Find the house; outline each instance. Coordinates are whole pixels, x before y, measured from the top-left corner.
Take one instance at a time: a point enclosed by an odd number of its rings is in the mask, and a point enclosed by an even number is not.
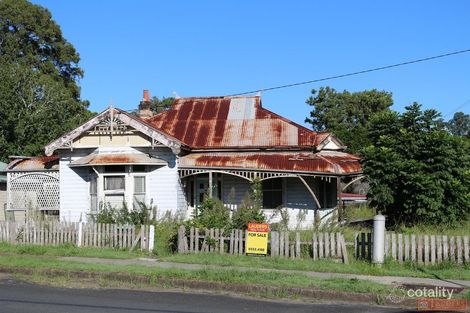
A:
[[[239,206],[250,189],[250,182],[257,177],[262,180],[264,209],[271,222],[278,221],[280,208],[289,213],[289,224],[305,227],[312,224],[315,218],[330,217],[341,201],[340,181],[343,177],[361,176],[362,170],[358,157],[344,152],[344,145],[331,133],[312,131],[272,112],[263,107],[259,96],[233,97],[177,98],[171,109],[152,116],[148,92],[144,90],[144,98],[139,106],[139,117],[112,106],[87,122],[45,146],[46,157],[14,160],[7,168],[10,187],[7,210],[26,209],[25,206],[35,207],[49,214],[59,214],[61,220],[74,221],[85,220],[90,213],[97,212],[103,205],[135,207],[139,202],[152,203],[160,213],[167,211],[189,218],[197,209],[205,195],[221,199],[228,209],[234,210]],[[32,181],[43,181],[37,188],[37,194],[43,194],[43,200],[31,199],[32,191],[18,202],[14,182],[20,178],[24,179],[23,186],[33,185]],[[25,168],[29,163],[38,163],[36,167]]]

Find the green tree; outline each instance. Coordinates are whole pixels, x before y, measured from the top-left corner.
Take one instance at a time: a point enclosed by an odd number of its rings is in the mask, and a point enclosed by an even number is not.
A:
[[[78,54],[73,47],[62,35],[59,25],[53,20],[50,12],[41,6],[35,5],[25,0],[2,0],[0,3],[0,60],[6,63],[12,63],[24,65],[34,71],[51,77],[57,81],[61,81],[67,89],[69,89],[73,98],[79,101],[80,90],[76,82],[83,76],[83,71],[78,65],[80,59]]]
[[[368,124],[371,117],[375,114],[381,112],[388,111],[393,102],[391,93],[376,90],[376,89],[352,93],[347,91],[339,92],[332,88],[328,87],[323,87],[318,90],[312,90],[312,95],[307,99],[306,103],[313,107],[309,118],[306,118],[305,122],[310,123],[315,131],[328,131],[333,133],[347,146],[349,151],[356,152],[370,144],[368,136]]]
[[[92,113],[87,110],[76,100],[69,89],[63,87],[61,83],[49,76],[41,74],[19,64],[5,64],[0,67],[0,159],[7,161],[9,155],[38,155],[43,154],[44,145],[55,139],[92,117]]]
[[[83,74],[82,68],[78,67],[79,57],[72,45],[63,38],[60,28],[52,19],[48,10],[25,0],[0,0],[0,159],[7,161],[9,155],[16,155],[20,154],[31,155],[43,154],[44,145],[90,118],[92,114],[87,109],[88,101],[80,101],[80,90],[77,83]]]
[[[170,109],[174,101],[174,98],[171,97],[167,98],[163,97],[161,100],[156,97],[152,97],[151,102],[151,109],[155,115],[156,114],[157,114],[165,111]]]
[[[470,134],[470,115],[466,114],[462,112],[456,112],[453,117],[453,118],[449,120],[446,124],[447,129],[449,130],[451,134],[458,136],[469,136]]]
[[[470,145],[468,139],[453,136],[443,129],[440,124],[439,113],[434,110],[421,110],[420,104],[414,103],[402,114],[394,112],[383,112],[372,118],[369,127],[371,145],[362,151],[364,173],[368,175],[370,184],[369,197],[373,206],[388,216],[390,222],[397,224],[410,224],[423,222],[431,224],[454,223],[467,216],[470,211]]]

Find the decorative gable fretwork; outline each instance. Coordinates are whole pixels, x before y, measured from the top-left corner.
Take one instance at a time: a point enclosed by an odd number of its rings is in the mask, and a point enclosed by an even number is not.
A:
[[[162,145],[171,149],[174,154],[180,154],[182,144],[179,140],[172,137],[142,120],[119,109],[110,107],[106,110],[87,122],[47,145],[45,149],[46,155],[51,156],[55,150],[62,148],[72,148],[71,143],[76,139],[85,134],[98,135],[108,135],[112,138],[113,135],[131,134],[137,132],[144,134],[152,139],[152,147],[158,146]]]
[[[128,125],[123,122],[118,118],[114,116],[109,115],[95,126],[94,129],[89,132],[91,134],[122,134],[131,133],[131,130]]]

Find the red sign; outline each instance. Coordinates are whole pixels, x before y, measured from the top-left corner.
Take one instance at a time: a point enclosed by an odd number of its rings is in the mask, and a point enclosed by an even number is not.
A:
[[[251,223],[249,223],[248,226],[248,231],[251,232],[269,232],[269,224]]]

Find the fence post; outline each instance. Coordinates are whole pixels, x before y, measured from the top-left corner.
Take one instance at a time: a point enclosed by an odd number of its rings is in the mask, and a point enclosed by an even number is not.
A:
[[[377,264],[383,264],[385,251],[384,249],[385,237],[385,217],[382,215],[376,215],[373,220],[373,243],[372,263]]]
[[[77,247],[81,247],[82,245],[83,229],[83,223],[80,222],[78,225],[78,230],[77,243]]]
[[[185,226],[183,225],[181,225],[178,230],[178,253],[184,253],[184,246],[185,246],[183,241],[185,240]]]
[[[150,252],[153,251],[154,247],[155,228],[155,226],[154,225],[150,225],[149,230],[149,242],[148,249]]]

